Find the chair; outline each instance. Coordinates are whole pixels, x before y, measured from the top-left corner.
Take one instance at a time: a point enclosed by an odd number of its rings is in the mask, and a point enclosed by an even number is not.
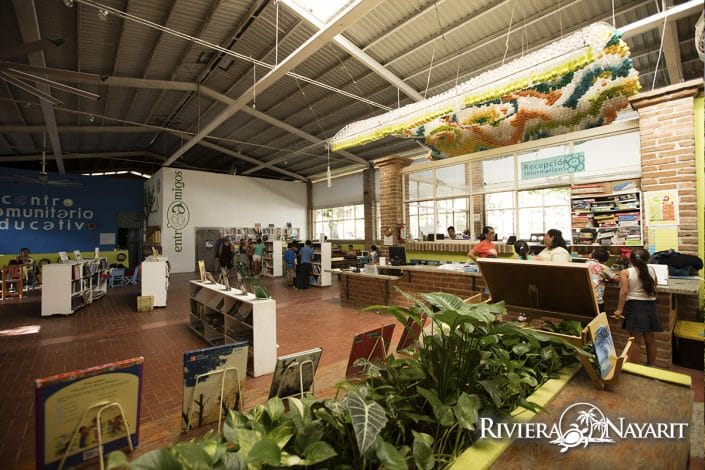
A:
[[[135,269],[132,275],[124,278],[123,285],[137,285],[137,284],[139,280],[140,270],[141,266],[139,264]]]
[[[124,286],[126,282],[125,273],[125,268],[111,268],[110,271],[110,275],[108,283],[109,287]]]

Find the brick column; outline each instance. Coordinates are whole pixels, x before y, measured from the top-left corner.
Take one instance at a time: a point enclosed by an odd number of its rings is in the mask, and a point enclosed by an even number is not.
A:
[[[411,164],[411,160],[401,157],[395,156],[391,156],[373,162],[380,172],[380,195],[379,195],[381,219],[381,229],[383,237],[385,229],[392,228],[395,234],[395,245],[396,243],[396,227],[398,221],[403,221],[403,180],[401,172],[403,168]],[[406,224],[407,228],[408,233],[408,224]]]
[[[307,188],[306,193],[306,237],[302,237],[302,241],[314,239],[318,237],[318,234],[313,234],[313,221],[312,212],[313,208],[312,199],[313,201],[312,192],[312,184],[309,180],[305,183]]]
[[[365,246],[368,247],[376,243],[377,223],[376,205],[377,199],[375,185],[375,169],[370,168],[363,171],[363,196],[365,227]]]
[[[696,191],[694,98],[703,87],[703,79],[698,79],[635,95],[629,100],[633,108],[638,111],[639,117],[642,178],[641,183],[642,191],[677,189],[680,200],[678,206],[680,223],[678,229],[678,250],[685,253],[696,254],[698,241]],[[648,239],[648,226],[645,220],[644,239]]]

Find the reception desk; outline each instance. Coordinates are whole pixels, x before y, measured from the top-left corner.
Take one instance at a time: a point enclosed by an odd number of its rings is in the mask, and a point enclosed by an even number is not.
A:
[[[486,285],[485,280],[479,272],[466,272],[458,270],[448,270],[440,266],[409,265],[411,266],[376,266],[373,273],[330,270],[339,276],[339,293],[341,303],[347,306],[362,308],[372,305],[389,305],[410,306],[411,302],[398,291],[413,295],[432,292],[445,292],[465,298],[485,291]],[[656,366],[670,369],[672,362],[672,332],[678,317],[678,296],[697,296],[699,292],[699,281],[688,279],[670,279],[668,286],[658,286],[657,303],[657,311],[665,332],[656,334],[657,346]],[[610,326],[617,350],[621,350],[626,343],[628,334],[622,327],[622,320],[610,319]],[[606,310],[609,314],[615,310],[619,290],[617,284],[610,284],[606,290],[605,297]],[[585,323],[592,319],[586,316]]]

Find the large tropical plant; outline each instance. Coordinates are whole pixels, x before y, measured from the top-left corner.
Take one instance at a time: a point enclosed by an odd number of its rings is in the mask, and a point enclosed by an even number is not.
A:
[[[459,297],[435,292],[418,298],[407,296],[414,304],[410,307],[376,306],[368,308],[386,315],[392,315],[405,325],[409,319],[423,330],[418,347],[378,364],[368,363],[364,374],[358,381],[341,383],[344,399],[322,400],[309,397],[288,399],[288,410],[281,398],[274,398],[244,414],[231,410],[220,437],[207,436],[199,441],[183,443],[148,453],[129,463],[124,454],[115,451],[110,457],[111,468],[131,467],[135,469],[188,468],[251,469],[274,467],[352,468],[428,469],[445,466],[474,442],[476,426],[481,416],[505,417],[518,405],[535,411],[539,408],[526,399],[534,390],[575,359],[576,347],[535,331],[498,321],[496,315],[506,313],[503,304],[464,304]],[[431,318],[431,327],[423,331],[425,317]]]

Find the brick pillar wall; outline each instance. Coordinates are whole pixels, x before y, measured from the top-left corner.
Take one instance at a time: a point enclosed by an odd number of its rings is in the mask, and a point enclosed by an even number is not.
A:
[[[703,87],[703,79],[673,85],[633,96],[629,101],[639,115],[641,160],[642,171],[641,188],[643,192],[672,189],[678,189],[679,203],[678,251],[697,255],[697,215],[696,192],[694,97]],[[645,220],[644,233],[645,238],[648,242],[648,226]]]
[[[402,169],[411,164],[411,160],[401,157],[395,156],[391,156],[375,161],[375,167],[380,171],[380,191],[379,200],[380,204],[381,226],[382,235],[384,236],[384,231],[389,228],[394,230],[396,244],[396,228],[398,221],[403,221],[403,190]]]
[[[368,247],[376,243],[377,225],[377,217],[376,208],[377,198],[375,186],[375,169],[370,168],[363,171],[363,196],[365,227],[365,246]]]
[[[318,237],[318,235],[313,233],[313,221],[312,212],[313,208],[312,199],[313,201],[312,192],[312,184],[309,180],[307,183],[306,181],[307,188],[306,195],[307,199],[306,206],[306,236],[302,239],[314,239]]]
[[[473,195],[471,201],[472,206],[473,218],[471,222],[473,234],[472,240],[476,240],[481,235],[484,224],[484,195]],[[484,177],[482,161],[477,160],[469,163],[472,178],[471,183],[474,192],[481,191],[484,186]]]

